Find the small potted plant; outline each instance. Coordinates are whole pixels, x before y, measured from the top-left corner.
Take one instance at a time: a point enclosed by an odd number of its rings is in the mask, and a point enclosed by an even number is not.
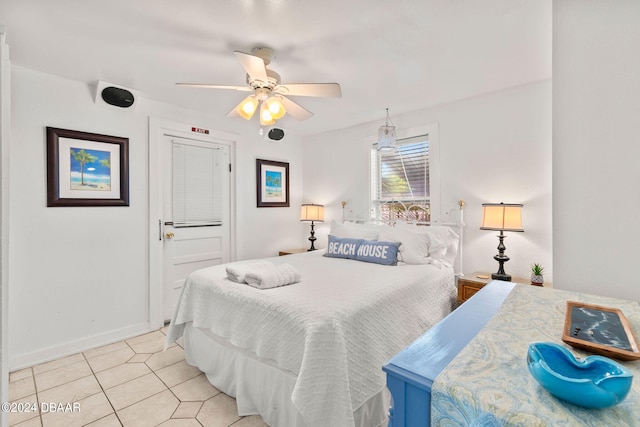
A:
[[[544,267],[539,264],[540,263],[535,263],[531,265],[531,284],[537,286],[543,286],[543,280],[544,282],[543,275]]]

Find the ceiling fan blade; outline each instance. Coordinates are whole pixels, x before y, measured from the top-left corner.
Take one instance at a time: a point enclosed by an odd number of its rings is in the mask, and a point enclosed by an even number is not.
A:
[[[186,83],[176,83],[176,85],[184,86],[201,88],[220,89],[226,89],[240,91],[253,91],[252,87],[246,86],[240,86],[222,85],[208,84]]]
[[[280,100],[284,106],[287,113],[293,118],[302,121],[307,119],[313,116],[313,113],[309,111],[295,102],[283,96],[282,96]]]
[[[283,95],[302,96],[327,97],[340,98],[342,95],[340,84],[336,83],[293,83],[295,84],[277,85],[274,91]]]
[[[238,105],[234,106],[232,110],[225,116],[228,118],[233,118],[237,117],[239,118],[241,117],[239,113],[238,114],[237,109]]]
[[[234,51],[235,55],[240,61],[247,74],[254,80],[259,80],[266,83],[268,82],[268,78],[264,61],[262,58],[249,54],[238,51]]]

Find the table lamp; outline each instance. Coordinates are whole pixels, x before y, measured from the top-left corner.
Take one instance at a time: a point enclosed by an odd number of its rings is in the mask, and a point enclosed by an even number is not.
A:
[[[301,209],[301,217],[300,221],[311,222],[311,233],[309,239],[311,242],[311,246],[307,251],[311,251],[315,250],[314,243],[316,239],[315,235],[314,226],[314,222],[324,222],[324,209],[323,205],[311,204],[302,204]]]
[[[493,230],[500,231],[499,237],[499,244],[497,248],[499,253],[493,257],[499,264],[499,270],[491,276],[493,280],[511,281],[511,275],[506,274],[504,268],[504,263],[511,259],[504,254],[506,248],[503,241],[505,237],[503,231],[508,231],[523,232],[522,225],[522,204],[488,203],[483,203],[483,217],[480,229],[485,230]]]

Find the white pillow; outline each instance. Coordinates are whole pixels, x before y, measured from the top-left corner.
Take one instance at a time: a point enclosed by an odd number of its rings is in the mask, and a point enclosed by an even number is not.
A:
[[[421,240],[417,241],[416,238],[409,235],[405,238],[410,239],[411,244],[410,250],[414,253],[409,255],[409,261],[404,261],[407,263],[413,263],[426,264],[436,260],[452,266],[458,254],[459,237],[449,226],[418,226],[401,222],[398,222],[394,229],[423,236],[426,241],[427,246],[425,260],[421,254],[424,249],[424,241]],[[382,241],[383,237],[381,234],[380,238]]]
[[[334,220],[331,223],[330,235],[341,238],[350,238],[370,240],[378,240],[378,231],[375,226],[366,225],[354,223],[339,223]]]
[[[429,256],[434,259],[453,265],[454,262],[458,254],[459,238],[458,234],[453,231],[449,226],[428,226],[427,227],[423,227],[429,239],[430,252]]]
[[[402,242],[398,254],[398,260],[407,264],[427,264],[431,263],[429,256],[429,238],[425,233],[421,233],[416,230],[406,228],[386,227],[382,227],[379,233],[379,239],[383,241],[389,241]]]

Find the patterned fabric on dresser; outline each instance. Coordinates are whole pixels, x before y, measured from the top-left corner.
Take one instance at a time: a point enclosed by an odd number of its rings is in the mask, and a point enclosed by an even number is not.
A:
[[[478,334],[443,371],[435,380],[432,389],[432,426],[575,426],[640,426],[640,361],[621,361],[634,375],[633,387],[624,401],[614,407],[598,410],[591,410],[560,401],[542,388],[527,370],[527,350],[530,342],[543,341],[561,343],[567,300],[620,308],[629,321],[637,339],[640,332],[640,304],[636,302],[517,284],[496,314]],[[572,348],[565,344],[579,359],[593,354]]]

